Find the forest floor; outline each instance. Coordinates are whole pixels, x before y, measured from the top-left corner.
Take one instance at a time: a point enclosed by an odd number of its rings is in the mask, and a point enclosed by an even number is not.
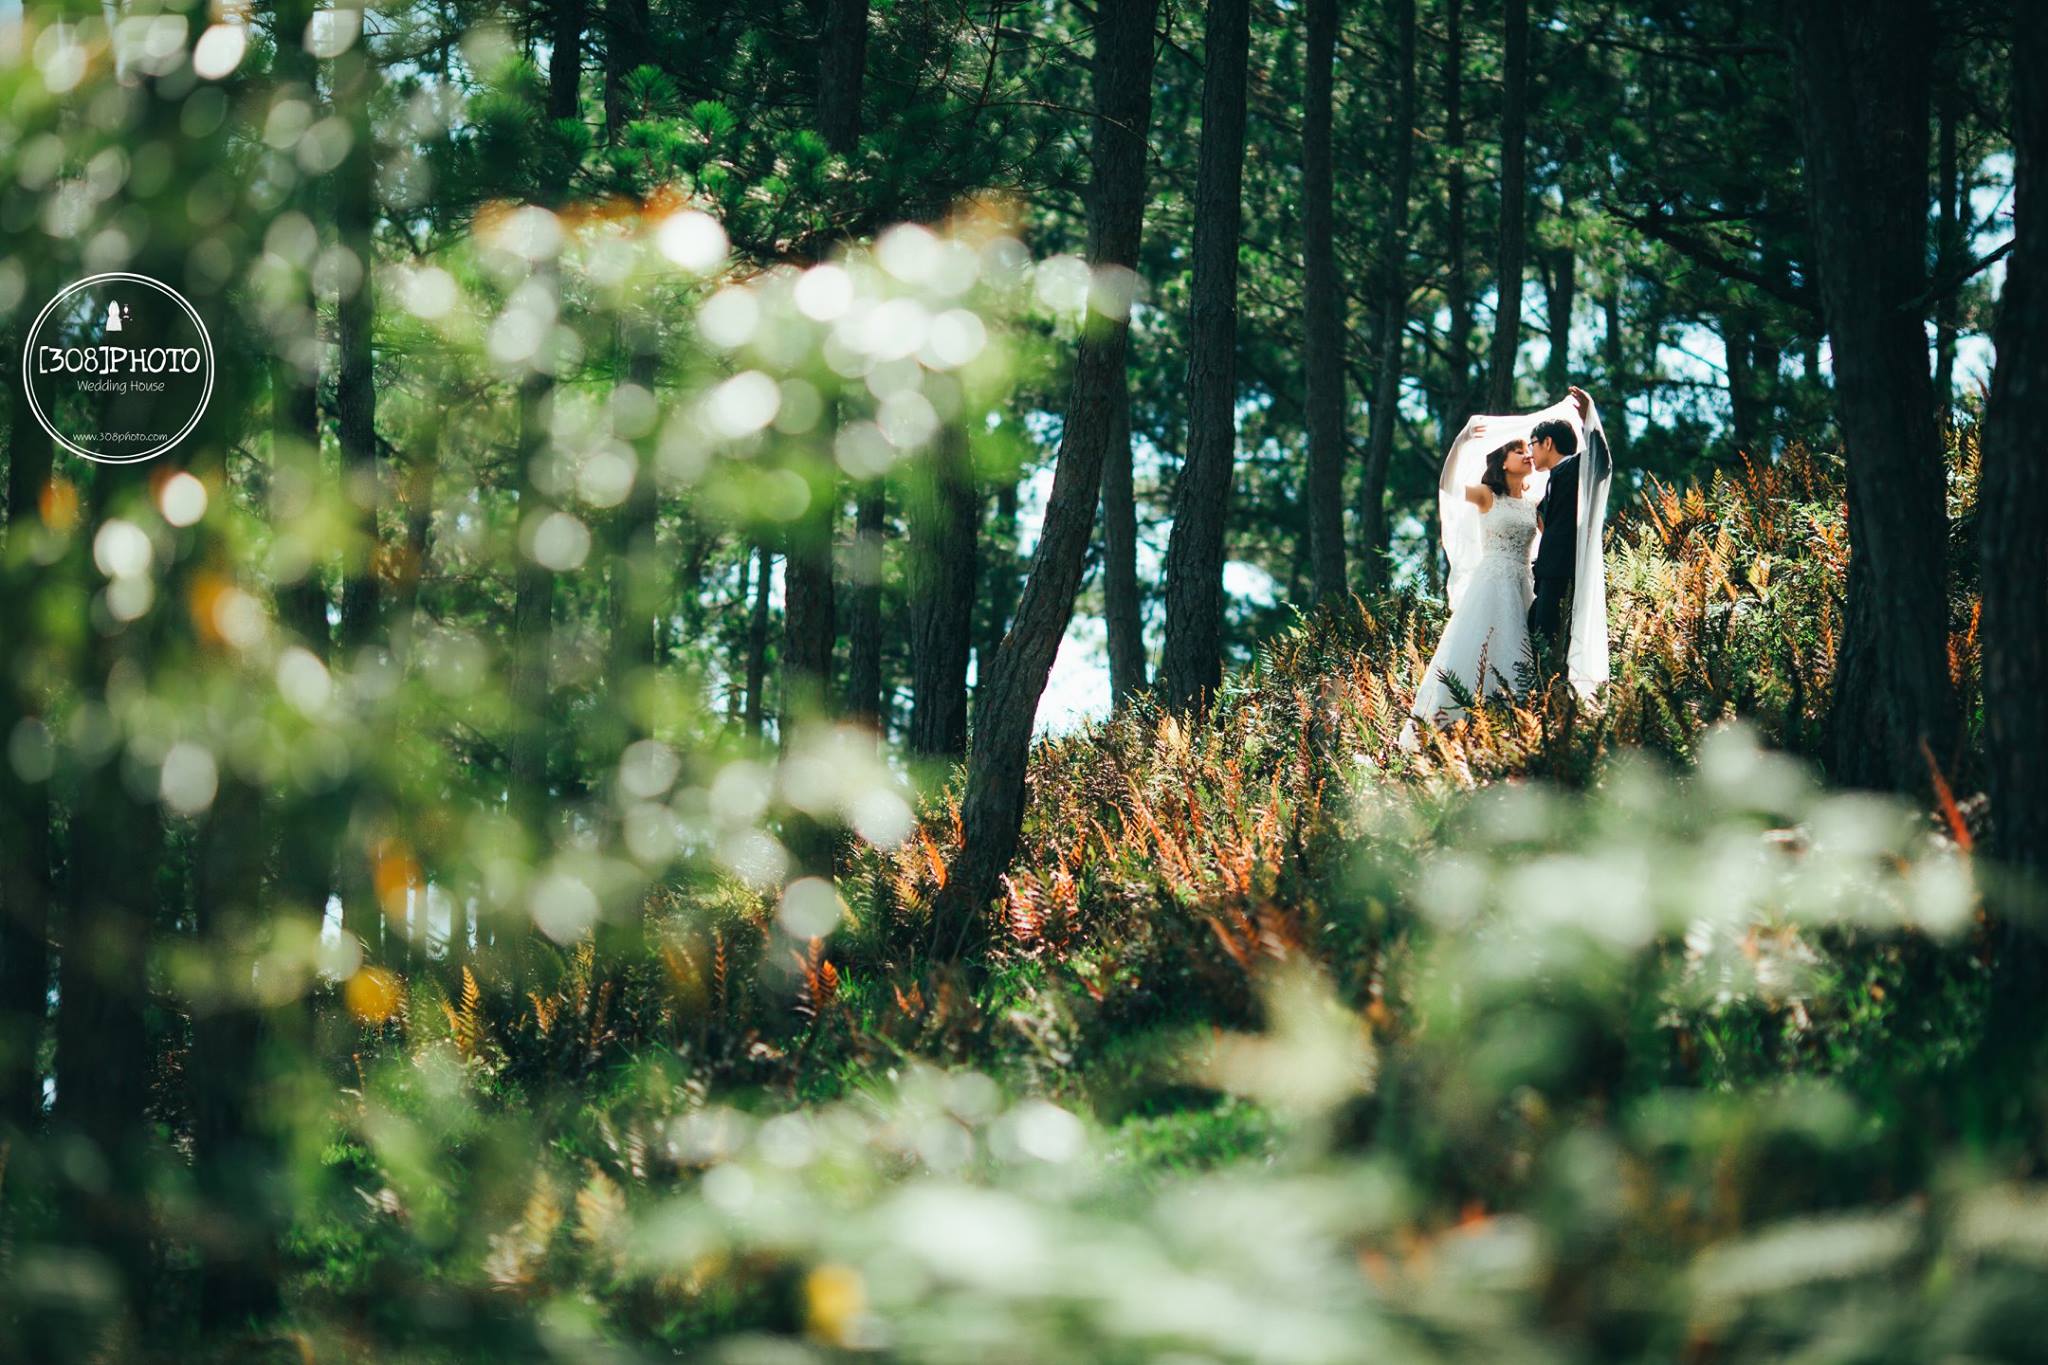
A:
[[[1555,683],[1403,751],[1404,700],[1439,625],[1434,608],[1389,598],[1309,621],[1271,643],[1194,724],[1137,705],[1033,752],[1027,825],[986,959],[970,972],[935,957],[930,908],[959,835],[956,787],[935,792],[902,846],[844,850],[841,928],[807,944],[772,929],[773,907],[738,884],[667,888],[650,906],[658,951],[638,963],[580,949],[554,985],[517,1001],[485,998],[471,977],[416,983],[397,1034],[366,1060],[300,1239],[295,1309],[315,1334],[467,1359],[476,1348],[710,1352],[740,1360],[870,1348],[905,1357],[1354,1359],[1365,1342],[1390,1359],[1889,1359],[2003,1341],[2011,1297],[2036,1288],[2038,1239],[1995,1211],[2036,1194],[2029,1157],[1980,1069],[1988,954],[1969,861],[1968,800],[1903,803],[1826,789],[1803,760],[1826,704],[1847,548],[1837,466],[1798,452],[1691,489],[1648,489],[1610,537],[1615,678],[1596,704]],[[1958,684],[1975,686],[1968,592],[1955,601]],[[1957,452],[1957,498],[1969,498],[1968,446]]]

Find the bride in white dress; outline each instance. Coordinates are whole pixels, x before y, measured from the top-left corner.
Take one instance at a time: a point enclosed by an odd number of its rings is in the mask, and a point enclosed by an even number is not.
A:
[[[1480,482],[1464,487],[1463,499],[1477,509],[1480,550],[1410,709],[1413,719],[1446,725],[1464,715],[1445,677],[1454,677],[1469,697],[1512,695],[1517,691],[1517,671],[1532,661],[1526,617],[1534,594],[1530,552],[1539,531],[1535,497],[1525,496],[1533,466],[1526,441],[1512,438],[1487,454]],[[1413,724],[1404,732],[1404,742],[1413,742]]]

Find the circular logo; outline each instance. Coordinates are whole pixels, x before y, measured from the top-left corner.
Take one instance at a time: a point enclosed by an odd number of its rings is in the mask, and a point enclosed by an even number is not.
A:
[[[49,300],[28,330],[22,357],[23,386],[31,413],[58,444],[75,455],[104,464],[129,464],[147,461],[173,448],[197,427],[213,388],[215,358],[209,333],[195,308],[177,290],[147,275],[120,271],[97,274],[72,283]]]

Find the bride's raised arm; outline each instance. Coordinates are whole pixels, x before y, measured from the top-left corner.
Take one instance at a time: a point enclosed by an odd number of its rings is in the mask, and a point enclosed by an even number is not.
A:
[[[1538,421],[1558,417],[1578,425],[1583,423],[1580,406],[1569,396],[1539,411],[1519,414],[1475,414],[1469,417],[1452,443],[1441,465],[1437,499],[1441,541],[1447,565],[1446,599],[1454,611],[1481,555],[1482,537],[1479,519],[1483,506],[1468,490],[1484,474],[1486,454],[1513,439],[1527,440]],[[1531,502],[1540,502],[1548,479],[1544,471],[1533,471],[1525,480],[1522,496]]]

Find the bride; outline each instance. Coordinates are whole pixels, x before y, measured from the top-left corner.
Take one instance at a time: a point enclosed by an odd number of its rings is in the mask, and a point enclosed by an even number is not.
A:
[[[1487,453],[1480,481],[1463,488],[1463,500],[1476,508],[1481,550],[1453,604],[1453,612],[1410,709],[1414,718],[1451,721],[1463,714],[1449,680],[1454,678],[1469,698],[1514,694],[1518,667],[1534,664],[1526,619],[1534,594],[1530,552],[1538,534],[1537,502],[1525,492],[1534,469],[1526,439],[1507,440]]]
[[[1568,538],[1572,580],[1568,638],[1563,659],[1565,675],[1581,697],[1591,697],[1609,677],[1602,536],[1606,499],[1613,471],[1598,410],[1591,397],[1575,387],[1565,399],[1532,414],[1473,416],[1458,434],[1443,462],[1438,491],[1451,618],[1420,685],[1399,742],[1406,749],[1418,748],[1420,723],[1450,724],[1464,714],[1449,679],[1470,699],[1514,693],[1521,669],[1534,659],[1526,613],[1534,596],[1533,559],[1543,529],[1539,515],[1554,468],[1573,477],[1559,489],[1572,499],[1574,516],[1559,515],[1550,533]],[[1537,433],[1562,423],[1572,429],[1572,449],[1598,453],[1586,475],[1557,459],[1558,441],[1536,442]]]

